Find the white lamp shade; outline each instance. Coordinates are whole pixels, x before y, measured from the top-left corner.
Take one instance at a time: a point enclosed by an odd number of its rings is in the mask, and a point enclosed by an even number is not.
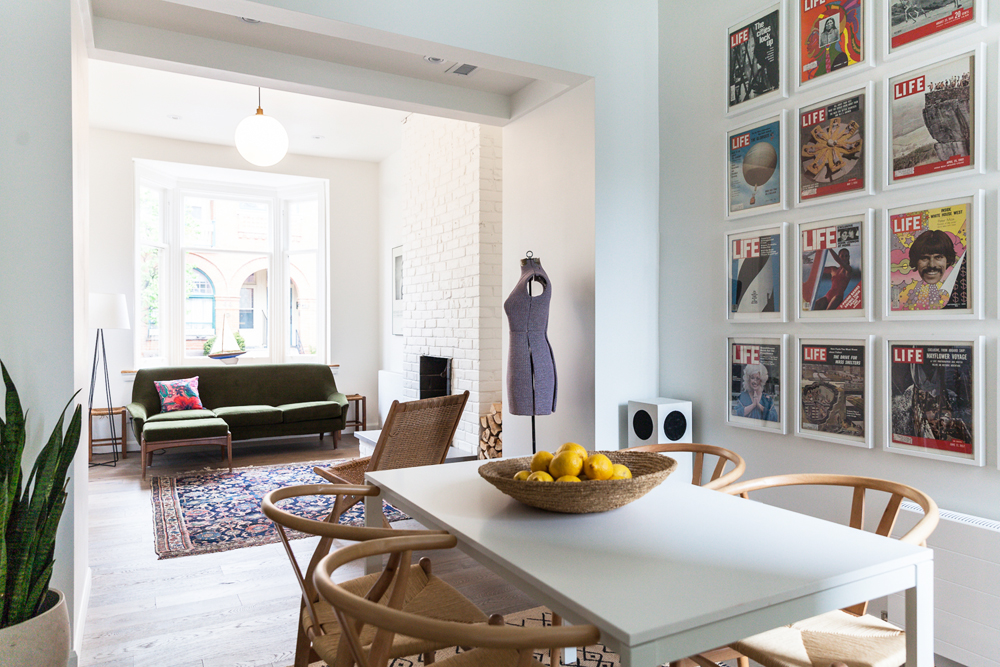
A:
[[[131,329],[125,294],[89,293],[89,320],[90,328],[97,329]]]
[[[282,125],[272,117],[266,116],[259,110],[257,114],[249,116],[240,122],[236,129],[235,136],[235,144],[240,154],[249,162],[257,166],[270,166],[276,164],[286,155],[288,148],[288,135]]]

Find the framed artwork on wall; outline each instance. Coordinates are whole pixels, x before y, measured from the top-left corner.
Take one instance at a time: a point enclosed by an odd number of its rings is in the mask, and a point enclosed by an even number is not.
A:
[[[808,205],[872,193],[872,173],[871,111],[870,104],[872,87],[870,83],[865,87],[798,109],[796,188],[798,205]]]
[[[391,303],[392,303],[392,335],[403,336],[402,323],[404,309],[403,292],[403,245],[392,248],[391,260],[392,274],[392,287],[393,291]]]
[[[889,319],[983,319],[982,284],[983,247],[982,227],[983,191],[978,191],[975,195],[887,209],[884,216],[883,256],[882,260],[884,318]]]
[[[886,85],[885,143],[888,159],[884,187],[890,188],[922,181],[982,171],[983,140],[980,125],[983,114],[982,75],[984,46],[980,44],[976,49],[891,78]]]
[[[741,113],[786,96],[785,67],[785,17],[784,2],[778,2],[747,16],[727,29],[727,43],[728,85],[726,99],[726,109],[728,114]]]
[[[726,215],[731,219],[786,208],[783,165],[785,153],[784,128],[785,112],[781,110],[779,114],[755,121],[727,133],[727,204]]]
[[[782,302],[783,295],[782,288],[785,271],[783,265],[785,253],[783,249],[785,222],[748,228],[726,234],[726,263],[729,289],[728,293],[727,316],[732,321],[786,321],[786,312]]]
[[[872,336],[852,337],[823,336],[819,337],[803,337],[798,340],[796,360],[796,376],[798,384],[798,399],[796,403],[795,434],[805,437],[868,448],[872,448],[871,372],[870,374]]]
[[[796,265],[794,285],[798,319],[809,321],[871,321],[871,300],[872,269],[871,236],[873,210],[869,209],[864,213],[838,218],[801,222],[796,225]]]
[[[785,434],[786,430],[782,392],[782,380],[784,375],[787,334],[736,336],[727,338],[727,370],[729,378],[729,391],[727,403],[727,421],[730,425]]]
[[[796,19],[796,87],[801,88],[838,78],[842,75],[856,71],[859,66],[874,64],[869,56],[871,41],[871,0],[795,0],[797,4]]]
[[[922,338],[907,339],[888,338],[885,347],[885,412],[887,416],[885,449],[892,452],[978,466],[984,465],[983,440],[983,336],[969,338],[941,340]]]
[[[884,9],[886,13],[884,24],[886,28],[884,37],[887,57],[894,57],[916,45],[926,46],[928,42],[955,37],[986,25],[987,3],[983,0],[952,0],[929,3],[918,0],[897,0],[885,3]]]

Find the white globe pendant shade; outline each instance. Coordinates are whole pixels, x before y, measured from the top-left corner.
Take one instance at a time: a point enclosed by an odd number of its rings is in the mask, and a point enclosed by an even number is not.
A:
[[[262,108],[258,107],[257,113],[246,118],[240,122],[236,129],[235,136],[235,144],[242,157],[254,165],[264,167],[273,165],[280,161],[286,155],[288,148],[288,135],[282,125],[272,117],[263,115]]]

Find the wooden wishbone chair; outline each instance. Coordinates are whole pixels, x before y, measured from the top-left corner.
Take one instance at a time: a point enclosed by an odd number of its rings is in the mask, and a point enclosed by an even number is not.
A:
[[[730,450],[719,446],[695,443],[662,443],[660,444],[642,445],[629,448],[624,451],[637,451],[663,453],[682,452],[694,453],[692,483],[708,489],[720,489],[734,482],[741,477],[747,465],[741,456]],[[718,457],[710,478],[710,481],[703,483],[703,473],[706,455]],[[732,463],[734,467],[728,472],[724,473],[725,468],[728,463]]]
[[[335,484],[361,485],[365,483],[364,472],[439,464],[444,462],[453,439],[470,393],[466,391],[461,394],[404,402],[393,401],[372,455],[346,461],[327,467],[315,467],[313,472]],[[361,500],[361,495],[344,495],[338,501],[337,510],[342,513]]]
[[[800,665],[815,665],[843,667],[845,663],[855,667],[897,667],[906,661],[905,632],[895,626],[865,613],[868,602],[863,602],[847,608],[823,614],[735,642],[730,647],[766,667],[796,667]],[[722,492],[747,498],[750,492],[770,488],[802,485],[847,487],[852,490],[852,500],[848,526],[864,530],[866,491],[871,490],[888,493],[889,497],[874,533],[888,537],[898,517],[901,502],[905,499],[918,503],[924,513],[923,518],[899,539],[904,542],[925,546],[927,538],[938,525],[939,511],[934,501],[924,493],[907,485],[883,479],[837,474],[787,474],[740,482],[724,488]],[[701,667],[717,667],[704,654],[689,658]]]
[[[600,631],[591,625],[532,628],[505,626],[499,617],[491,617],[489,625],[471,625],[433,618],[401,608],[401,592],[409,589],[408,576],[412,576],[413,569],[406,567],[413,551],[454,548],[457,541],[453,535],[425,535],[379,539],[345,547],[323,558],[313,575],[315,586],[321,597],[331,605],[344,631],[344,638],[330,667],[386,667],[390,657],[390,649],[400,634],[432,643],[473,648],[435,662],[436,667],[542,667],[532,656],[536,649],[591,645],[600,639]],[[332,580],[331,575],[337,568],[356,560],[382,554],[390,554],[385,573],[394,579],[391,591],[381,602],[367,598]],[[373,629],[373,639],[366,643],[365,639]]]
[[[321,599],[313,583],[313,576],[320,561],[329,553],[335,539],[362,542],[392,536],[407,536],[448,535],[443,531],[413,530],[394,530],[385,523],[383,528],[349,526],[338,523],[340,512],[335,509],[322,521],[298,516],[277,506],[282,500],[310,496],[337,496],[333,507],[341,507],[341,496],[360,496],[379,495],[380,489],[370,485],[343,485],[320,484],[285,487],[269,492],[262,500],[262,512],[274,523],[288,556],[302,592],[294,667],[307,667],[312,662],[323,658],[331,666],[341,646],[342,630],[331,607]],[[407,611],[453,622],[468,623],[486,623],[488,619],[473,603],[451,586],[431,573],[430,559],[422,558],[405,576],[408,583],[402,594],[402,608]],[[382,572],[359,577],[341,584],[345,590],[372,600],[379,600],[385,595],[396,572],[392,568]],[[398,657],[424,654],[426,663],[433,661],[434,651],[452,645],[399,634],[386,650],[391,657]],[[305,571],[301,568],[289,541],[288,529],[321,537]],[[370,643],[375,636],[373,631],[361,635],[362,644]]]

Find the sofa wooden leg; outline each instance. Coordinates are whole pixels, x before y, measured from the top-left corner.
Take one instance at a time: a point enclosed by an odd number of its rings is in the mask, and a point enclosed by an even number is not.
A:
[[[334,449],[338,448],[340,437],[340,430],[335,430],[334,432],[333,430]]]

